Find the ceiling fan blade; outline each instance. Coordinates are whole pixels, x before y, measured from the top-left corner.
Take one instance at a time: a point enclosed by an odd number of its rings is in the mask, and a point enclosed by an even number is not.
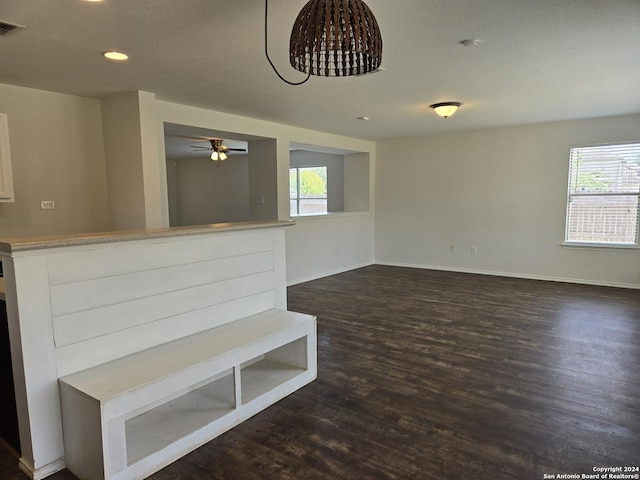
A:
[[[177,135],[173,138],[189,139],[188,140],[200,142],[209,142],[213,139],[217,139],[214,137],[207,137],[195,136],[181,135]]]
[[[243,152],[247,152],[247,149],[239,148],[227,148],[227,151],[232,151]]]

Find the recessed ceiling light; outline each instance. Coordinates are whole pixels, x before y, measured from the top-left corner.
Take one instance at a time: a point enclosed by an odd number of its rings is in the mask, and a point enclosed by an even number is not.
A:
[[[123,61],[128,59],[129,58],[127,54],[125,53],[113,50],[109,50],[111,51],[106,51],[102,52],[102,55],[106,58],[112,60],[119,61]]]
[[[361,116],[357,118],[360,120],[366,121],[370,120],[370,117],[366,116]]]
[[[463,40],[459,42],[462,45],[466,47],[475,47],[479,45],[480,43],[480,41],[476,39],[466,39],[468,40]]]

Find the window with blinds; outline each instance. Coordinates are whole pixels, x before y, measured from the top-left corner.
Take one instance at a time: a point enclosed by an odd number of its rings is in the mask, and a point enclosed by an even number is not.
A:
[[[570,162],[565,242],[581,244],[638,246],[640,188],[640,143],[624,143],[601,145],[573,147],[570,152]]]

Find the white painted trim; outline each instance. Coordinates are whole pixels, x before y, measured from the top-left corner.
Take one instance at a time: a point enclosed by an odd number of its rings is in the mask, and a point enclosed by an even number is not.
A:
[[[459,268],[455,268],[440,266],[413,264],[409,264],[397,262],[384,262],[376,261],[375,264],[380,265],[414,268],[464,273],[506,277],[557,282],[612,287],[630,289],[636,289],[640,290],[640,284],[628,284],[612,282],[593,281],[589,280],[559,277],[553,277],[537,275],[521,274],[509,272],[500,272]]]
[[[373,213],[369,210],[365,211],[356,211],[334,212],[329,212],[320,214],[298,215],[290,216],[291,221],[299,222],[300,221],[310,220],[327,219],[339,217],[360,216],[365,216]]]
[[[29,478],[33,480],[40,480],[45,478],[66,468],[66,465],[64,459],[59,459],[40,468],[34,470],[33,466],[26,461],[24,457],[21,457],[19,461],[18,468]]]
[[[14,202],[14,190],[11,155],[9,144],[9,136],[7,115],[3,113],[0,113],[0,202]]]
[[[627,252],[636,253],[640,252],[640,247],[636,244],[631,245],[615,244],[590,243],[566,242],[561,244],[562,248],[567,249],[602,251],[623,252]]]
[[[287,287],[293,286],[299,284],[304,283],[326,277],[334,275],[376,264],[374,262],[370,262],[368,263],[358,264],[345,267],[336,270],[325,272],[307,277],[302,278],[287,282]]]
[[[24,457],[20,457],[18,465],[19,470],[23,472],[28,478],[33,479],[34,479],[34,471],[32,465],[31,465],[26,461]]]

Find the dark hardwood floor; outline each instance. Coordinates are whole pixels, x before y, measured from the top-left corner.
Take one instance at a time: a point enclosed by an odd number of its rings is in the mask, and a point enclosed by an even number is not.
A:
[[[543,479],[545,474],[593,474],[593,467],[640,466],[640,291],[381,266],[371,266],[289,288],[289,309],[318,315],[318,343],[319,373],[316,381],[151,477],[155,480],[192,479],[341,479],[470,479]],[[10,455],[0,448],[0,480],[21,478]],[[67,471],[49,477],[53,480],[74,479]]]

